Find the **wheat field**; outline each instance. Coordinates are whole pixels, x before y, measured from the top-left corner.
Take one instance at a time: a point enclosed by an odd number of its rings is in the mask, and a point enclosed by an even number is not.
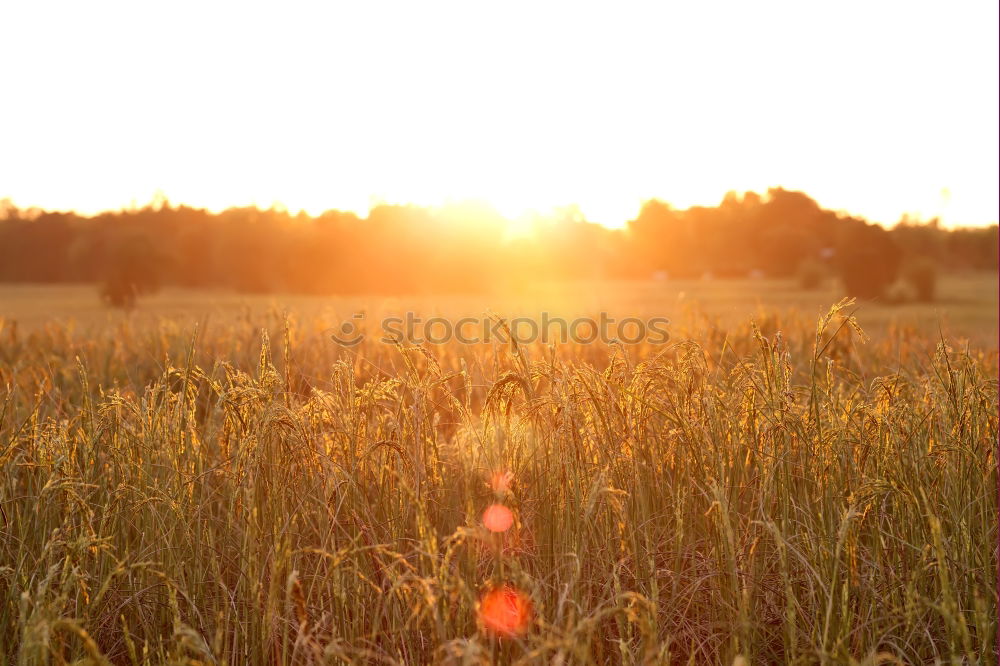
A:
[[[902,664],[994,662],[997,648],[997,356],[995,348],[901,327],[866,336],[843,302],[818,320],[807,312],[777,314],[722,329],[699,320],[675,326],[668,345],[395,345],[369,340],[346,352],[328,340],[326,320],[293,312],[235,316],[198,326],[167,316],[140,325],[127,318],[94,334],[53,322],[26,332],[7,322],[0,330],[0,664],[605,664]],[[507,634],[491,630],[488,593],[515,589],[519,627]],[[512,525],[487,529],[483,511],[494,505],[510,511]]]

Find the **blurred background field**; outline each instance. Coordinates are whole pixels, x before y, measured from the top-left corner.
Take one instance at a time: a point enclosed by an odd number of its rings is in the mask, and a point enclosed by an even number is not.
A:
[[[305,319],[320,319],[331,327],[359,312],[366,312],[370,320],[382,314],[412,311],[426,317],[482,316],[487,310],[508,318],[523,316],[538,318],[542,311],[561,317],[593,316],[602,311],[617,317],[665,317],[679,325],[709,322],[723,327],[744,323],[748,318],[795,314],[815,319],[844,295],[839,283],[832,279],[815,289],[803,290],[796,281],[776,279],[689,279],[656,281],[550,281],[533,284],[527,293],[406,295],[397,297],[354,295],[253,294],[221,289],[190,289],[168,286],[143,298],[136,309],[129,311],[107,308],[91,285],[0,284],[0,317],[28,333],[50,323],[69,324],[78,334],[100,334],[125,321],[141,326],[167,318],[177,323],[198,322],[207,325],[237,317],[243,318],[287,311]],[[871,334],[886,332],[890,327],[912,329],[927,335],[969,340],[979,346],[995,350],[998,337],[998,276],[994,272],[946,274],[939,279],[936,300],[930,303],[913,302],[893,304],[877,300],[859,302],[856,317]]]

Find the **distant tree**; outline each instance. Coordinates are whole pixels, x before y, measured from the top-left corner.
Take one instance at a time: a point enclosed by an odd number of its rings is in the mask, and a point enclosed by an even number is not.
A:
[[[539,280],[672,277],[774,275],[797,277],[804,258],[827,262],[827,274],[838,272],[848,290],[859,296],[876,297],[895,279],[900,266],[925,256],[943,271],[998,270],[998,227],[956,229],[905,219],[890,231],[825,209],[804,193],[774,188],[763,194],[729,192],[718,205],[677,209],[662,201],[648,200],[625,229],[611,229],[588,222],[581,211],[569,208],[532,220],[530,234],[511,233],[499,213],[481,205],[458,204],[432,208],[409,205],[378,205],[363,217],[331,210],[318,217],[283,209],[231,208],[218,213],[172,204],[159,195],[148,206],[88,216],[17,207],[0,199],[0,282],[101,282],[108,302],[126,307],[159,282],[193,287],[229,287],[252,292],[284,291],[315,293],[443,293],[447,291],[486,292],[512,282],[529,288]]]
[[[0,199],[0,220],[16,220],[19,216],[19,211],[10,198]]]
[[[942,228],[938,219],[936,218],[924,223],[904,215],[896,225],[890,229],[890,234],[904,255],[926,257],[935,261],[941,261],[944,257],[946,251],[945,242],[947,231]]]
[[[925,302],[933,301],[935,296],[937,280],[937,268],[933,261],[926,258],[920,258],[910,262],[903,271],[903,278],[912,288],[918,300]]]
[[[866,299],[874,299],[882,297],[887,289],[896,279],[899,273],[900,251],[885,229],[877,225],[868,224],[861,220],[845,220],[846,229],[837,252],[840,276],[848,296]]]
[[[1000,238],[997,224],[988,227],[978,228],[961,228],[948,231],[945,241],[948,265],[953,269],[964,270],[985,270],[996,271],[998,267],[998,250],[1000,250]]]
[[[129,235],[119,239],[111,251],[104,281],[100,289],[101,298],[111,306],[126,309],[134,307],[139,296],[156,291],[160,285],[160,273],[164,259],[152,243],[151,239],[144,235]]]
[[[643,205],[638,216],[628,224],[634,254],[647,273],[654,271],[664,271],[677,276],[699,276],[705,269],[703,252],[699,251],[698,222],[704,210],[694,209],[680,211],[673,209],[669,204],[651,199]]]
[[[762,233],[760,250],[761,266],[770,276],[785,277],[791,276],[802,262],[803,257],[814,256],[816,252],[815,242],[805,229],[788,226],[777,226],[766,230]]]

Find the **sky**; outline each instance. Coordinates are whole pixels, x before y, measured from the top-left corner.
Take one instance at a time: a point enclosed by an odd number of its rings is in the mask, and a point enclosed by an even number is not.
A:
[[[312,213],[334,208],[364,213],[378,202],[430,205],[469,200],[487,201],[508,217],[575,203],[589,220],[619,227],[653,196],[679,207],[717,204],[728,190],[762,192],[773,185],[807,192],[823,206],[891,225],[904,213],[923,219],[939,216],[947,225],[980,225],[998,221],[998,19],[996,2],[786,2],[736,3],[436,2],[264,3],[5,0],[0,6],[0,195],[19,205],[90,213],[148,202],[160,191],[172,201],[216,210],[235,205],[283,206]]]

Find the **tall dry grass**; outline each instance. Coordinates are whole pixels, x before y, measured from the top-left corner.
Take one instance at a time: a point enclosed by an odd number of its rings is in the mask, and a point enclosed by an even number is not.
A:
[[[666,349],[578,346],[404,348],[367,341],[347,354],[322,336],[323,323],[287,319],[235,320],[193,332],[170,322],[85,338],[57,325],[27,336],[0,329],[0,664],[625,663],[971,663],[995,661],[997,622],[997,354],[907,333],[862,344],[844,312],[834,311],[819,323],[771,318],[725,335],[710,326],[680,332]],[[487,583],[504,580],[528,594],[536,615],[526,635],[499,644],[476,623],[476,602]],[[484,533],[479,514],[494,497],[486,482],[495,470],[514,473],[508,503],[517,521],[501,538]]]

